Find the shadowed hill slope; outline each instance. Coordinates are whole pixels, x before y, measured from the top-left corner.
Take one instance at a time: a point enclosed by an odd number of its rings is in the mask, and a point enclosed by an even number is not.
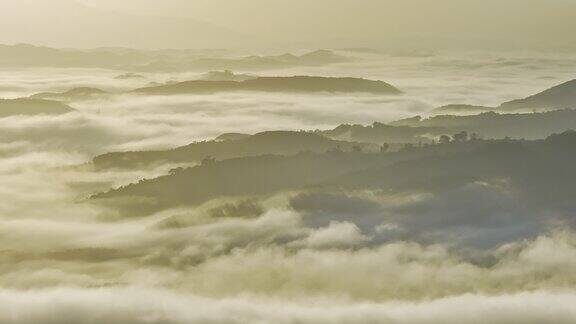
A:
[[[123,168],[142,167],[155,163],[168,162],[172,163],[197,162],[209,156],[219,160],[237,157],[269,154],[290,155],[305,151],[322,152],[339,148],[346,151],[350,151],[354,145],[367,150],[371,145],[366,144],[332,140],[323,136],[311,133],[304,132],[272,131],[249,136],[242,136],[237,139],[199,142],[169,150],[159,151],[125,152],[103,154],[93,159],[93,163],[96,168]]]
[[[576,175],[573,168],[576,163],[576,132],[567,132],[538,141],[486,141],[478,140],[462,143],[453,143],[407,149],[396,153],[368,153],[354,152],[306,153],[289,156],[264,155],[226,160],[174,171],[169,175],[136,183],[95,195],[92,199],[111,199],[139,197],[149,199],[157,209],[167,208],[182,205],[194,205],[219,197],[266,195],[286,190],[302,189],[339,188],[349,190],[382,190],[391,194],[407,192],[432,192],[445,191],[471,183],[501,181],[514,189],[516,193],[537,206],[558,207],[574,206]]]
[[[519,99],[504,103],[499,107],[502,109],[510,110],[521,109],[557,109],[576,108],[576,80],[572,80],[564,83],[523,99]]]
[[[387,166],[373,168],[351,173],[331,181],[332,184],[351,189],[368,189],[389,190],[393,192],[404,191],[443,191],[474,182],[486,182],[501,181],[511,188],[523,203],[534,208],[567,208],[572,211],[576,206],[575,200],[576,176],[576,132],[569,131],[561,134],[555,134],[544,140],[527,142],[519,141],[490,141],[473,151],[424,157]]]
[[[267,194],[283,190],[302,188],[308,186],[318,185],[351,172],[392,164],[401,161],[417,159],[436,154],[452,154],[456,152],[467,152],[483,144],[483,140],[466,143],[453,143],[449,145],[428,146],[420,148],[405,149],[395,153],[367,153],[358,151],[346,152],[337,150],[321,153],[305,152],[289,156],[267,155],[244,157],[206,163],[190,168],[181,168],[173,170],[170,175],[133,184],[93,196],[94,199],[141,197],[152,199],[157,208],[164,208],[201,203],[214,198],[225,196],[237,196]]]
[[[463,104],[451,104],[434,109],[432,113],[439,114],[459,114],[485,112],[493,111],[497,112],[532,111],[545,111],[563,109],[571,109],[576,108],[576,80],[571,80],[526,98],[509,101],[495,107],[480,106]]]
[[[150,180],[146,180],[105,193],[99,194],[93,197],[97,199],[108,198],[135,197],[145,197],[155,200],[160,208],[173,206],[198,204],[214,198],[226,196],[246,196],[273,193],[281,190],[294,189],[318,183],[348,172],[365,168],[373,163],[376,154],[368,155],[351,153],[340,153],[336,159],[333,154],[323,154],[307,153],[289,156],[267,155],[232,159],[177,171],[170,175]]]

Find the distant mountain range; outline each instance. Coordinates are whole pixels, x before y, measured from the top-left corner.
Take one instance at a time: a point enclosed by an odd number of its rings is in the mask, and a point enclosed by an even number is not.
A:
[[[88,50],[60,49],[24,44],[16,45],[0,45],[0,67],[69,67],[106,68],[137,72],[170,72],[193,71],[228,70],[256,70],[278,69],[301,66],[318,66],[337,63],[349,62],[353,58],[346,57],[327,50],[319,50],[304,54],[299,56],[287,53],[282,55],[237,57],[223,56],[221,52],[194,50],[139,50],[115,48],[101,48]],[[122,77],[133,77],[137,74],[126,74]]]
[[[337,54],[328,50],[318,50],[298,56],[288,53],[280,55],[264,56],[249,56],[236,58],[223,57],[225,58],[183,58],[175,59],[173,58],[157,59],[147,64],[136,64],[123,67],[125,69],[137,71],[154,72],[160,72],[222,70],[255,71],[273,69],[278,69],[302,66],[319,66],[331,64],[349,62],[354,59]]]
[[[117,52],[105,50],[91,50],[59,49],[23,44],[17,45],[0,45],[0,67],[75,67],[98,68],[113,68],[128,64],[133,64],[136,62],[147,63],[153,58],[148,54],[138,51]]]

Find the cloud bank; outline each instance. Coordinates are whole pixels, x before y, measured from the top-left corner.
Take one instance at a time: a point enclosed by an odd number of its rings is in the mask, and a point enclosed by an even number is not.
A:
[[[324,67],[268,73],[368,76],[389,81],[407,91],[406,97],[394,98],[365,95],[283,95],[255,93],[235,93],[199,96],[141,97],[122,95],[71,103],[78,111],[60,116],[13,116],[0,120],[0,322],[17,324],[38,323],[457,323],[569,323],[574,321],[576,240],[571,211],[546,208],[526,209],[504,178],[488,182],[472,182],[449,191],[390,194],[376,191],[342,192],[316,190],[294,191],[259,197],[212,200],[202,205],[164,210],[151,215],[88,202],[86,198],[95,192],[167,173],[173,166],[165,165],[147,169],[95,171],[85,164],[94,155],[111,151],[167,148],[214,137],[224,132],[255,132],[273,129],[309,129],[333,127],[342,122],[368,123],[406,117],[452,101],[491,104],[530,94],[567,77],[566,66],[574,63],[572,58],[497,56],[475,57],[397,57],[339,66],[330,71]],[[0,88],[3,96],[22,95],[83,85],[102,86],[113,92],[139,86],[133,81],[109,81],[116,72],[19,72],[3,73]],[[149,79],[190,78],[186,75],[150,75]],[[145,209],[145,200],[129,203]],[[438,82],[429,82],[431,75],[438,75]]]

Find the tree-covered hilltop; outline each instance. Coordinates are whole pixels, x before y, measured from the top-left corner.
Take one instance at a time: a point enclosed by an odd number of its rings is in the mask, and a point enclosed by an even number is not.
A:
[[[206,159],[197,167],[173,169],[168,175],[146,180],[94,195],[92,199],[104,201],[114,199],[136,198],[140,203],[144,198],[153,210],[186,205],[195,205],[217,198],[262,196],[290,190],[311,190],[331,188],[349,191],[375,190],[395,194],[410,192],[441,192],[474,183],[500,182],[518,194],[518,198],[527,203],[535,202],[548,208],[557,203],[559,207],[574,205],[574,186],[576,182],[576,172],[572,172],[576,163],[576,132],[571,131],[534,141],[496,140],[475,140],[459,141],[419,147],[411,146],[396,152],[364,152],[357,150],[350,152],[335,150],[323,153],[305,152],[289,156],[267,155],[244,157],[224,160]]]
[[[146,197],[158,202],[163,207],[200,203],[216,197],[235,195],[257,195],[321,184],[330,180],[349,173],[429,156],[469,152],[482,145],[485,141],[477,140],[466,142],[454,142],[440,145],[408,146],[396,152],[365,150],[362,146],[349,143],[346,147],[324,138],[325,143],[331,143],[316,151],[302,150],[291,155],[265,154],[219,160],[207,155],[197,166],[173,169],[169,175],[155,179],[144,180],[134,184],[94,196],[94,198],[115,198],[133,196]],[[323,138],[319,136],[308,133],[301,133],[301,136]],[[225,147],[232,148],[240,141],[225,141],[231,145]]]
[[[495,139],[513,138],[518,139],[538,139],[570,129],[576,129],[576,110],[557,110],[548,112],[536,113],[504,113],[488,112],[472,115],[441,115],[424,118],[417,116],[388,123],[382,123],[376,122],[371,125],[358,125],[344,124],[330,130],[318,131],[318,133],[330,138],[341,140],[382,144],[429,143],[440,140],[442,136],[453,136],[461,132],[466,132],[467,136],[480,138]]]
[[[127,168],[142,167],[162,163],[189,163],[198,162],[207,157],[212,157],[218,160],[247,156],[268,154],[289,155],[307,151],[314,152],[325,152],[329,150],[335,150],[350,151],[355,147],[365,150],[377,150],[376,145],[344,141],[333,140],[321,135],[308,132],[276,131],[269,131],[230,140],[217,140],[198,142],[168,150],[156,151],[122,152],[110,153],[98,156],[93,159],[94,166],[99,169],[106,168]]]
[[[397,88],[383,81],[376,81],[358,78],[343,78],[308,76],[294,76],[290,77],[261,77],[240,81],[213,81],[195,80],[166,85],[142,88],[132,91],[138,94],[159,95],[213,93],[227,91],[250,91],[273,92],[330,92],[353,93],[396,94],[402,93]]]
[[[107,47],[91,49],[71,49],[56,48],[26,44],[6,45],[0,43],[0,67],[47,67],[70,68],[106,68],[132,72],[176,72],[189,71],[204,72],[214,70],[219,71],[226,70],[259,71],[307,66],[321,66],[352,61],[355,59],[327,50],[316,50],[299,55],[287,53],[275,55],[250,55],[246,56],[232,55],[225,50],[162,49],[154,50],[146,50],[126,48]],[[137,74],[131,73],[120,74],[120,79],[134,79]]]
[[[516,138],[534,139],[543,138],[555,133],[562,132],[569,129],[576,129],[576,110],[566,109],[568,110],[559,110],[537,113],[505,113],[487,112],[474,115],[461,116],[449,115],[441,115],[424,118],[418,116],[389,123],[393,126],[425,127],[443,130],[449,134],[455,133],[459,131],[465,131],[471,134],[475,133],[484,138],[503,138],[507,137]]]

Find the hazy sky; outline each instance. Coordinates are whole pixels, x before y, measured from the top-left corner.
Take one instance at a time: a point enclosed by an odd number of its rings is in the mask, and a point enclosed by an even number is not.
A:
[[[60,46],[77,46],[86,47],[112,45],[147,47],[262,46],[338,46],[467,47],[476,46],[497,48],[502,47],[568,47],[576,45],[570,32],[576,29],[576,1],[567,0],[308,0],[52,0],[3,0],[0,15],[0,43],[29,42]],[[158,17],[173,17],[171,23]]]

